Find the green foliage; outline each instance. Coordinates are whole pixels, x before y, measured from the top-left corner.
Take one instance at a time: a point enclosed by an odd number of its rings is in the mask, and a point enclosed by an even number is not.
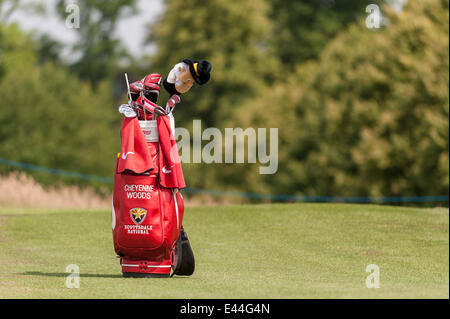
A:
[[[362,1],[346,0],[341,0],[337,1],[331,0],[270,0],[271,7],[270,16],[274,24],[273,31],[271,38],[271,48],[276,56],[280,59],[284,67],[292,70],[297,64],[302,63],[309,59],[317,59],[323,49],[329,42],[333,38],[352,23],[362,21],[365,17],[365,9],[368,4],[374,4],[383,2],[379,0],[366,0]]]
[[[113,118],[116,112],[112,105],[106,83],[100,84],[95,95],[88,84],[82,83],[65,69],[48,63],[43,66],[37,65],[37,58],[29,38],[22,35],[15,26],[0,28],[2,54],[1,59],[4,72],[0,79],[0,151],[1,157],[20,162],[102,176],[110,176],[112,172],[119,139],[118,127],[114,127]],[[46,184],[70,180],[43,173],[32,173],[38,181]],[[3,165],[0,169],[4,172],[8,170]],[[70,182],[83,183],[82,181],[74,180]]]
[[[203,127],[275,127],[279,129],[279,170],[275,175],[261,176],[256,165],[191,164],[183,166],[191,186],[273,193],[296,193],[314,195],[420,195],[443,194],[448,192],[448,61],[448,15],[445,2],[430,1],[426,4],[411,4],[398,15],[385,6],[381,9],[391,22],[380,30],[370,31],[364,26],[365,2],[356,5],[350,1],[341,1],[328,8],[315,1],[278,2],[269,7],[262,1],[241,2],[238,11],[233,3],[221,0],[189,3],[173,0],[168,2],[167,10],[153,30],[152,39],[159,49],[153,60],[153,70],[165,74],[181,57],[208,58],[213,64],[212,80],[203,88],[194,88],[182,97],[182,105],[176,110],[177,125],[190,127],[193,118],[201,118]],[[304,62],[312,57],[318,62]]]
[[[317,63],[303,64],[281,87],[275,97],[269,93],[248,107],[254,110],[265,101],[279,101],[280,113],[270,124],[280,128],[279,172],[275,176],[264,177],[265,183],[271,191],[288,192],[289,190],[311,195],[329,194],[354,196],[361,195],[426,195],[449,194],[449,94],[449,63],[449,30],[448,1],[429,0],[420,2],[410,2],[403,12],[396,14],[385,7],[384,11],[390,22],[384,28],[374,31],[368,30],[362,25],[354,25],[340,35],[324,49]],[[263,178],[255,178],[255,189]],[[249,123],[258,121],[255,116]]]
[[[135,8],[135,0],[111,0],[107,1],[99,0],[82,0],[75,3],[79,6],[80,20],[80,28],[74,30],[78,31],[79,41],[73,46],[72,50],[81,56],[71,67],[71,70],[85,80],[89,80],[95,88],[98,82],[104,80],[111,80],[116,74],[118,64],[121,58],[127,57],[126,51],[118,40],[114,35],[115,28],[119,18],[124,11],[129,10],[133,11]],[[57,7],[59,13],[62,19],[66,19],[68,14],[66,11],[66,5],[73,3],[73,1],[63,0],[58,0]]]

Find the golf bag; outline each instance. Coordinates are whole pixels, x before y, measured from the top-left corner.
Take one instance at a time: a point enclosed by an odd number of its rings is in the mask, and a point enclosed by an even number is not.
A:
[[[173,116],[168,116],[160,116],[155,120],[140,121],[136,118],[125,118],[121,130],[121,153],[118,154],[115,167],[112,212],[112,224],[114,248],[120,260],[123,276],[128,277],[169,277],[172,267],[175,274],[191,275],[194,270],[194,261],[190,244],[184,254],[179,250],[183,240],[178,238],[185,237],[182,227],[184,211],[184,205],[182,196],[178,190],[185,187],[184,179],[173,134],[174,128]],[[186,257],[181,261],[184,255],[190,257],[186,266]]]

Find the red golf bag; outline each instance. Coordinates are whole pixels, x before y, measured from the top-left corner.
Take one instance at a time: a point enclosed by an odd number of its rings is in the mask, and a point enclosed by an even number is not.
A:
[[[115,251],[120,258],[123,275],[127,277],[168,277],[175,262],[175,256],[174,252],[177,240],[180,235],[184,211],[183,199],[178,189],[184,188],[185,184],[177,149],[173,135],[174,125],[171,116],[160,116],[155,120],[140,121],[136,118],[125,118],[121,131],[121,152],[116,159],[112,213],[112,223],[114,246]]]

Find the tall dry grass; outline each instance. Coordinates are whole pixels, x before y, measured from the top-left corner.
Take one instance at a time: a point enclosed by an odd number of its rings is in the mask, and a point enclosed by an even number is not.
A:
[[[102,197],[93,190],[88,188],[81,189],[75,186],[68,186],[44,188],[31,177],[23,173],[13,172],[6,176],[0,176],[0,206],[4,207],[31,208],[59,208],[63,209],[70,208],[111,208],[111,196]]]
[[[6,176],[0,176],[0,207],[15,208],[58,208],[63,209],[82,208],[105,209],[111,209],[112,195],[103,197],[90,188],[85,188],[81,189],[75,186],[65,186],[45,188],[34,180],[33,178],[21,172],[13,172]],[[184,197],[184,203],[186,207],[201,206],[210,206],[235,204],[239,201],[222,198],[219,200],[206,194],[199,194],[195,195],[187,194]]]

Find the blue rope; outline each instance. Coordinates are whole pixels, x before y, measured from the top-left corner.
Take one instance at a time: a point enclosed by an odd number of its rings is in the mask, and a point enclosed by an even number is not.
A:
[[[58,169],[44,167],[26,163],[18,162],[0,158],[0,164],[2,164],[14,167],[25,169],[53,174],[55,175],[71,177],[80,179],[96,181],[108,183],[114,183],[112,178],[101,177],[93,175],[85,174],[69,171]]]
[[[244,192],[222,191],[193,188],[184,188],[183,192],[195,194],[201,193],[206,194],[220,196],[228,196],[253,199],[264,199],[274,201],[310,202],[331,202],[354,203],[414,203],[437,202],[449,202],[449,195],[435,196],[406,196],[384,197],[356,197],[349,196],[345,197],[337,196],[308,196],[281,194],[265,194]],[[0,158],[0,164],[34,171],[38,171],[62,176],[66,176],[81,179],[109,183],[113,183],[113,178],[109,178],[58,169],[44,167],[26,163],[18,162]]]
[[[407,196],[385,197],[353,197],[349,196],[345,197],[341,196],[307,196],[297,195],[275,194],[263,194],[243,192],[219,191],[191,188],[187,188],[183,190],[188,193],[204,193],[212,195],[224,195],[236,197],[242,197],[254,199],[263,199],[275,201],[317,202],[333,202],[356,203],[401,203],[408,202],[412,203],[425,202],[441,202],[449,201],[449,195],[437,196]]]

